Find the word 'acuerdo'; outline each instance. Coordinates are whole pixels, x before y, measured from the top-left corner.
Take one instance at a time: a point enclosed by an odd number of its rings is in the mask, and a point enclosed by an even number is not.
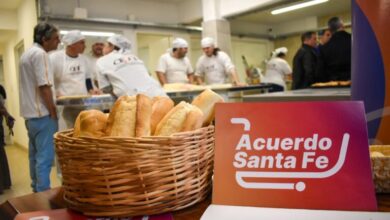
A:
[[[259,137],[252,140],[249,134],[243,134],[236,146],[236,152],[233,163],[233,166],[237,168],[264,168],[293,169],[298,168],[307,169],[311,164],[320,169],[326,169],[329,165],[329,160],[327,156],[321,155],[317,152],[325,152],[332,148],[332,140],[328,137],[319,137],[319,135],[315,133],[310,137],[297,137],[293,138],[289,137],[281,138],[265,138]],[[297,163],[297,157],[293,155],[289,155],[290,151],[302,152],[302,158],[300,163]],[[253,155],[247,154],[256,150],[257,155]],[[268,155],[273,151],[278,151],[278,153],[272,155]]]

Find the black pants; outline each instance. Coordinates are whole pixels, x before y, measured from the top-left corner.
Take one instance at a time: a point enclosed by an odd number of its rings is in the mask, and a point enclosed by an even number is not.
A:
[[[1,147],[0,145],[0,192],[1,194],[4,189],[9,189],[11,185],[11,181],[8,163],[7,157],[4,146],[3,144]]]
[[[2,118],[1,116],[0,125],[0,192],[1,194],[4,189],[9,189],[11,185],[11,181],[8,163],[7,156],[5,150],[4,130],[3,126],[2,125]]]

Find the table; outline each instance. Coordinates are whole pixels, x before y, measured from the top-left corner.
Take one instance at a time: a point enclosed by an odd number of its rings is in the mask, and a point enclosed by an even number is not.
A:
[[[351,95],[350,88],[307,88],[309,89],[294,90],[282,92],[268,93],[265,94],[247,95],[243,97],[243,101],[246,102],[272,101],[330,101],[351,100]]]
[[[93,95],[79,96],[75,96],[63,97],[56,100],[56,104],[60,106],[74,107],[77,108],[84,107],[87,109],[98,109],[103,110],[110,109],[113,103],[115,102],[115,98],[109,94],[103,94],[101,95]]]
[[[0,216],[2,220],[12,220],[17,214],[22,213],[44,210],[49,210],[60,209],[66,207],[66,205],[63,199],[63,191],[61,187],[58,187],[44,192],[34,193],[15,198],[9,199],[4,203],[0,205]],[[181,210],[172,212],[174,219],[181,219],[185,220],[194,219],[199,219],[209,205],[211,201],[211,196],[206,200],[191,207]],[[390,212],[390,194],[377,194],[377,199],[379,211]]]
[[[223,85],[225,86],[215,85],[217,86],[211,85],[203,87],[199,87],[199,89],[185,90],[180,90],[174,91],[170,90],[166,91],[168,96],[176,103],[181,101],[192,102],[193,98],[201,93],[204,89],[209,88],[224,97],[225,101],[232,102],[242,102],[242,97],[247,94],[254,94],[267,93],[272,86],[272,84],[266,83],[259,83],[259,84],[243,86],[231,86]]]

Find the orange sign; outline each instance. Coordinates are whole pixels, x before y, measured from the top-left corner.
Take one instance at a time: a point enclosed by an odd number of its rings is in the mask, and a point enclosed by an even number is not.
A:
[[[370,164],[364,108],[361,102],[292,102],[290,103],[225,103],[217,104],[216,111],[216,135],[215,168],[213,195],[213,204],[227,205],[287,208],[323,209],[340,210],[376,210],[376,202]]]

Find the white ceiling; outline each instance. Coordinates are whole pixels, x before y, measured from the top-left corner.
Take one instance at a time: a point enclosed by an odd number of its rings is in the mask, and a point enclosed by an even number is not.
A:
[[[313,6],[277,15],[272,15],[271,11],[278,8],[281,8],[282,6],[277,7],[259,11],[256,11],[242,15],[229,19],[230,20],[234,20],[243,21],[261,24],[270,25],[289,21],[301,18],[313,16],[318,16],[333,15],[338,13],[343,12],[351,11],[351,0],[329,0],[328,2],[321,4]]]
[[[17,9],[21,1],[22,0],[0,0],[0,9],[4,9],[9,10]]]

